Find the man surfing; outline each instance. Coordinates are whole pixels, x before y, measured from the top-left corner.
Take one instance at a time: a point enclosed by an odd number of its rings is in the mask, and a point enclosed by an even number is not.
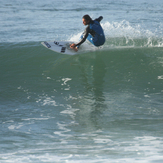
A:
[[[84,15],[82,19],[84,25],[88,25],[85,30],[83,34],[81,35],[81,39],[79,43],[76,44],[74,43],[70,45],[70,48],[76,50],[74,51],[78,51],[79,48],[81,44],[85,42],[86,39],[90,41],[93,45],[97,47],[103,45],[105,42],[105,36],[102,28],[100,24],[100,21],[104,18],[101,16],[98,18],[94,20],[93,21],[89,15]]]

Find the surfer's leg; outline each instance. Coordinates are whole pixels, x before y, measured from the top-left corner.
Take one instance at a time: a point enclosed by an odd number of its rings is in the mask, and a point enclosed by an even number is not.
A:
[[[93,38],[91,34],[88,34],[87,40],[94,45]]]
[[[89,34],[87,38],[93,45],[97,47],[103,45],[105,42],[105,37],[100,37],[96,35],[95,37],[91,37],[93,36]]]

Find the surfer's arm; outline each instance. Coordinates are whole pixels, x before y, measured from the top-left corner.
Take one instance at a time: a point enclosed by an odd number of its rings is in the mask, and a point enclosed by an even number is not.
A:
[[[99,18],[95,19],[96,21],[100,22],[103,18],[101,15]]]
[[[83,38],[80,40],[81,41],[77,43],[76,46],[80,46],[83,42],[84,43],[88,36],[89,32],[89,25],[85,30],[83,34]]]

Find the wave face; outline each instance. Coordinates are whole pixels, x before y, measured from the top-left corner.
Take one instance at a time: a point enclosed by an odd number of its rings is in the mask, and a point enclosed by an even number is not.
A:
[[[161,148],[156,145],[162,143],[161,131],[156,130],[162,127],[162,118],[163,112],[162,108],[163,86],[163,74],[162,70],[163,64],[163,60],[162,47],[153,47],[149,48],[145,47],[125,47],[108,48],[109,43],[102,49],[95,51],[74,56],[62,55],[49,50],[45,48],[38,42],[32,42],[30,43],[21,43],[13,44],[5,43],[1,45],[0,52],[1,56],[0,65],[1,82],[0,87],[1,97],[0,95],[1,120],[3,128],[2,131],[1,145],[3,149],[0,156],[3,163],[12,157],[13,162],[20,160],[37,160],[54,159],[59,161],[63,159],[72,159],[71,154],[77,150],[82,150],[78,153],[85,161],[89,159],[107,161],[100,150],[110,150],[114,153],[106,153],[111,157],[115,157],[120,161],[122,157],[117,157],[116,152],[123,155],[127,155],[128,150],[134,155],[136,149],[138,153],[144,152],[147,155],[153,151],[156,151],[156,156],[162,159],[160,155]],[[101,158],[94,158],[86,154],[90,152],[93,154],[98,154]],[[10,149],[4,146],[9,140],[13,142],[9,145]],[[73,160],[79,160],[78,156],[74,155]],[[40,154],[40,150],[45,151],[46,149],[46,154]],[[53,154],[47,154],[51,149]],[[28,152],[33,153],[33,156],[27,154]],[[60,156],[56,155],[60,149]],[[151,158],[148,160],[155,160],[155,158]],[[111,150],[111,146],[116,147]],[[153,144],[149,144],[152,140]],[[127,159],[131,161],[135,159]],[[144,43],[144,40],[139,41]],[[4,137],[9,134],[10,136]],[[18,140],[14,137],[18,137]]]
[[[163,64],[162,47],[141,47],[117,46],[113,48],[109,43],[107,44],[101,49],[94,51],[77,55],[72,57],[56,53],[44,48],[39,42],[33,42],[29,43],[22,43],[12,44],[4,43],[1,47],[1,82],[2,90],[7,93],[5,85],[11,83],[10,85],[11,89],[13,84],[18,87],[22,85],[26,87],[30,86],[26,82],[32,81],[30,84],[31,89],[35,88],[38,92],[40,90],[40,86],[46,81],[54,81],[60,80],[61,76],[63,76],[66,78],[75,78],[76,83],[80,83],[83,74],[88,81],[88,83],[91,82],[91,87],[97,87],[92,85],[97,81],[101,86],[105,90],[109,89],[118,90],[118,86],[122,90],[126,88],[133,90],[136,88],[143,91],[147,93],[150,90],[150,92],[154,92],[161,93],[162,85],[162,68]],[[33,78],[37,82],[33,83]],[[52,86],[50,85],[46,87],[49,88]],[[144,42],[143,38],[140,42]],[[58,84],[62,83],[62,79]],[[38,80],[40,84],[37,86]],[[83,86],[81,82],[81,89]],[[148,87],[150,88],[148,91]]]

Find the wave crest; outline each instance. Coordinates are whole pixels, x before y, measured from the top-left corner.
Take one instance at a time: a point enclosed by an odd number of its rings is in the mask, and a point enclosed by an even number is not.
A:
[[[120,22],[114,22],[110,23],[110,22],[101,23],[102,27],[103,27],[106,38],[106,42],[104,46],[105,48],[108,47],[121,47],[125,46],[130,47],[163,47],[163,39],[158,33],[158,30],[156,30],[157,32],[153,32],[147,29],[143,29],[139,24],[137,25],[131,25],[131,23],[125,20],[124,20]],[[83,33],[81,32],[80,32],[76,34],[72,36],[71,35],[70,41],[74,41],[78,42],[81,34]]]

